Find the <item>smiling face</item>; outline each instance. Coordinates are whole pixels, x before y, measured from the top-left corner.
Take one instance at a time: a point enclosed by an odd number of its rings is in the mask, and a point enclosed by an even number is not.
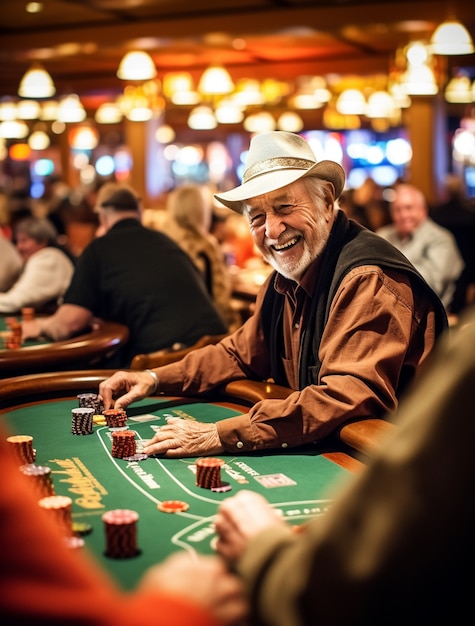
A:
[[[282,275],[298,282],[312,262],[321,254],[326,244],[334,218],[332,185],[320,180],[308,178],[299,180],[287,186],[246,201],[244,213],[249,221],[250,231],[256,246],[265,260]]]
[[[402,184],[396,187],[394,197],[390,207],[391,217],[398,235],[402,240],[409,236],[428,218],[428,211],[424,196],[419,190],[412,186]]]

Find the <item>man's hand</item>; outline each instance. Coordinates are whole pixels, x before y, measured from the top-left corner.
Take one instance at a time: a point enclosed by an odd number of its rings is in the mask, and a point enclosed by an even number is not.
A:
[[[155,386],[155,382],[151,375],[145,371],[129,372],[119,371],[114,373],[111,377],[100,383],[99,388],[99,394],[102,399],[105,409],[113,408],[124,409],[134,401],[138,401],[148,396],[153,390]]]
[[[217,557],[205,556],[192,557],[184,552],[179,552],[169,557],[161,564],[150,568],[146,573],[140,584],[140,590],[148,592],[170,593],[187,598],[199,604],[214,615],[222,626],[231,626],[235,624],[242,624],[248,613],[248,607],[240,579],[228,571],[224,562]],[[153,615],[150,620],[153,624]]]
[[[272,526],[281,525],[285,526],[285,522],[276,510],[272,508],[264,497],[254,492],[243,490],[236,495],[223,501],[220,506],[215,521],[215,526],[218,537],[216,547],[219,554],[232,563],[241,558],[250,539]]]
[[[158,430],[147,446],[144,446],[144,453],[149,454],[162,454],[167,457],[172,458],[176,458],[192,456],[208,456],[223,453],[224,449],[221,444],[216,425],[214,424],[207,424],[188,419],[176,418],[168,418],[167,423]]]

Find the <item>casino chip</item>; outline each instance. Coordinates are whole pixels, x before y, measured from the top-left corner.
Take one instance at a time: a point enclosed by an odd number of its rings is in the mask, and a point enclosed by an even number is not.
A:
[[[89,523],[77,522],[73,522],[72,525],[72,530],[74,534],[75,535],[80,536],[84,536],[89,535],[92,531],[92,525],[88,524]]]
[[[225,482],[222,482],[220,486],[215,487],[211,487],[211,491],[213,492],[220,493],[228,492],[232,490],[232,488],[230,484]]]
[[[172,513],[183,512],[189,509],[189,504],[183,501],[174,500],[165,501],[161,502],[157,505],[158,510],[167,513]]]
[[[123,456],[123,460],[130,462],[133,461],[142,461],[148,459],[148,455],[144,453],[134,453],[136,454],[124,457]]]

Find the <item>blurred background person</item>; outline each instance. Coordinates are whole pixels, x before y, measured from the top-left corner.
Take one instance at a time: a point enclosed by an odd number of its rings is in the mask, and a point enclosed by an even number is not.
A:
[[[349,218],[353,219],[370,230],[375,231],[391,222],[388,202],[384,199],[383,192],[383,188],[375,182],[373,178],[367,177],[360,186],[353,189],[345,189],[340,199],[340,206],[345,212]]]
[[[232,287],[231,276],[223,250],[219,242],[210,232],[213,207],[211,194],[206,188],[198,185],[188,184],[177,188],[168,195],[167,204],[167,218],[163,226],[164,232],[172,238],[189,256],[201,275],[208,291],[229,330],[234,330],[238,325],[238,318],[231,304]]]
[[[458,280],[451,307],[452,312],[458,314],[468,305],[475,302],[475,205],[467,195],[464,183],[461,177],[453,175],[449,175],[446,180],[445,198],[443,202],[433,207],[430,211],[430,215],[435,222],[449,230],[454,236],[461,254],[465,263],[464,269]]]
[[[0,313],[13,313],[20,312],[22,307],[34,307],[37,312],[53,312],[61,302],[62,297],[69,285],[74,271],[74,264],[64,251],[57,246],[57,233],[53,225],[46,218],[28,217],[15,224],[14,235],[17,249],[21,257],[23,265],[22,270],[17,280],[9,289],[0,294]]]
[[[189,256],[165,233],[147,228],[141,222],[141,200],[130,186],[118,183],[106,183],[98,192],[96,208],[103,233],[88,244],[78,259],[73,278],[64,298],[64,302],[54,315],[23,323],[23,337],[33,338],[43,335],[55,340],[64,340],[90,327],[96,318],[123,324],[129,329],[130,335],[126,346],[107,362],[106,367],[128,367],[134,355],[171,348],[176,345],[190,346],[203,336],[225,334],[227,329]]]
[[[454,237],[451,232],[435,223],[430,217],[428,207],[423,193],[413,185],[402,183],[396,185],[390,207],[392,223],[376,230],[377,234],[387,240],[402,252],[411,262],[441,299],[447,311],[450,312],[457,282],[464,267],[464,262]]]
[[[23,264],[22,259],[15,245],[0,230],[0,294],[9,290],[17,279],[21,271]]]

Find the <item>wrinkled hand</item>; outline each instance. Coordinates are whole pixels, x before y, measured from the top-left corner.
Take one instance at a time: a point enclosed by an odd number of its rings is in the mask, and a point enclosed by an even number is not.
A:
[[[207,424],[188,419],[176,418],[171,417],[167,419],[167,424],[161,427],[150,441],[144,448],[144,453],[149,454],[163,454],[167,457],[172,458],[176,458],[190,456],[202,456],[218,454],[224,452],[218,433],[217,428],[215,424]]]
[[[235,496],[225,499],[220,505],[215,521],[215,526],[218,537],[216,547],[219,554],[232,563],[241,558],[250,540],[259,533],[273,526],[279,525],[286,526],[282,518],[276,510],[272,508],[264,497],[257,493],[246,490],[242,490]]]
[[[117,371],[111,377],[100,383],[99,388],[99,395],[102,399],[105,409],[113,408],[124,409],[132,403],[148,396],[154,388],[155,383],[149,373],[141,371],[131,372]]]
[[[186,597],[199,604],[212,613],[224,626],[239,625],[247,615],[248,609],[241,582],[237,577],[228,571],[224,562],[217,557],[205,556],[192,557],[183,552],[173,554],[161,564],[148,569],[140,584],[141,591],[154,591],[175,593],[179,596]]]

